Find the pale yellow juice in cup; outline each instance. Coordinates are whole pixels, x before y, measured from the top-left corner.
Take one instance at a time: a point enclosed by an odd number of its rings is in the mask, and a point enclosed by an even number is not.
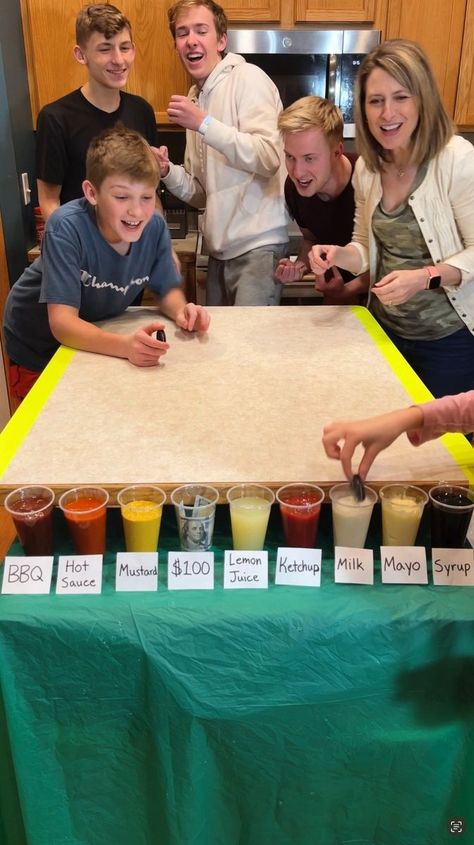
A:
[[[423,505],[415,500],[400,496],[396,496],[390,499],[383,500],[382,507],[383,544],[397,546],[410,546],[414,544],[418,530],[423,509]]]
[[[257,550],[263,549],[270,511],[271,503],[263,498],[255,496],[246,496],[234,499],[231,503],[230,509],[233,543],[234,550],[242,549]]]
[[[126,547],[128,552],[153,552],[157,550],[162,514],[162,506],[154,502],[143,500],[135,500],[121,505]]]

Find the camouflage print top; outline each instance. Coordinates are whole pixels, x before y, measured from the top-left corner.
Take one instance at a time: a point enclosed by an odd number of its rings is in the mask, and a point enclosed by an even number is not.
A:
[[[450,303],[441,287],[435,290],[418,292],[406,302],[397,306],[384,306],[374,294],[370,301],[370,310],[382,325],[401,337],[408,339],[423,340],[432,340],[446,337],[462,328],[464,324]],[[374,212],[372,219],[372,227],[378,250],[378,262],[376,278],[381,279],[390,272],[398,269],[409,270],[432,264],[431,257],[414,214],[407,201],[391,212],[385,212],[380,201]],[[426,174],[426,168],[421,168],[418,174],[412,192],[420,185]]]

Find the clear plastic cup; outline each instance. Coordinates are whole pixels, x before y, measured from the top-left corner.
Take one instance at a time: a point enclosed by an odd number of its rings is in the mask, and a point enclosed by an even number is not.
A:
[[[120,491],[117,496],[117,501],[120,506],[125,538],[125,544],[127,552],[153,552],[157,551],[162,515],[163,505],[166,499],[166,495],[162,489],[153,485],[145,485],[135,484],[128,486]]]
[[[20,541],[26,554],[30,556],[39,555],[51,555],[53,551],[53,513],[55,493],[48,487],[37,485],[29,485],[16,489],[7,495],[3,505],[12,518]]]
[[[276,498],[279,504],[287,547],[306,548],[314,548],[316,542],[321,506],[324,496],[324,491],[316,485],[305,483],[292,483],[280,487],[276,493]]]
[[[382,487],[379,494],[382,508],[382,523],[383,545],[394,546],[414,546],[424,508],[428,500],[428,495],[420,488],[410,485],[392,484]]]
[[[227,491],[227,499],[229,503],[233,542],[233,549],[263,550],[270,513],[271,506],[275,500],[275,495],[270,488],[257,484],[242,483],[234,486]]]
[[[465,543],[467,533],[474,508],[474,492],[466,488],[449,484],[439,484],[429,490],[429,495],[431,506],[431,543],[434,548],[463,548]]]
[[[185,551],[206,551],[211,547],[212,543],[215,518],[215,510],[219,495],[216,489],[208,485],[188,484],[176,488],[171,495],[171,500],[175,507],[175,512],[178,526],[181,548]]]
[[[62,494],[58,503],[64,514],[76,551],[80,554],[104,554],[106,546],[106,516],[109,494],[102,488],[94,486],[84,486],[74,488]]]
[[[332,505],[332,513],[334,546],[364,548],[374,505],[377,500],[377,493],[371,488],[364,485],[365,498],[361,501],[356,498],[351,484],[347,482],[338,484],[332,487],[329,492]]]

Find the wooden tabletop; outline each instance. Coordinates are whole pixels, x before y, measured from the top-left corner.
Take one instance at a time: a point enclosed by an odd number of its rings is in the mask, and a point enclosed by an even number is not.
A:
[[[77,484],[98,483],[114,491],[131,482],[154,482],[168,490],[184,482],[210,482],[219,488],[223,499],[226,488],[239,481],[257,481],[276,489],[282,483],[299,480],[313,481],[326,488],[343,477],[340,464],[325,457],[321,442],[322,426],[331,419],[369,416],[430,396],[409,368],[398,367],[406,387],[391,367],[404,362],[363,307],[284,307],[275,308],[211,308],[211,326],[208,335],[185,334],[165,319],[170,348],[161,365],[151,369],[135,367],[125,360],[76,351],[59,379],[62,349],[0,437],[0,491],[4,492],[24,483],[47,483],[58,491]],[[387,481],[402,480],[427,486],[442,479],[466,481],[472,468],[472,449],[461,435],[450,435],[444,442],[433,441],[415,450],[404,436],[378,457],[368,477],[376,487]],[[137,307],[105,325],[113,332],[128,332],[149,321],[151,310]]]

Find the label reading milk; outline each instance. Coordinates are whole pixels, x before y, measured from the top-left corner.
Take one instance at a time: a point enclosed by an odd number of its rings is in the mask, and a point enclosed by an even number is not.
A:
[[[334,579],[336,583],[374,584],[374,566],[373,551],[370,549],[336,546],[335,551]]]

